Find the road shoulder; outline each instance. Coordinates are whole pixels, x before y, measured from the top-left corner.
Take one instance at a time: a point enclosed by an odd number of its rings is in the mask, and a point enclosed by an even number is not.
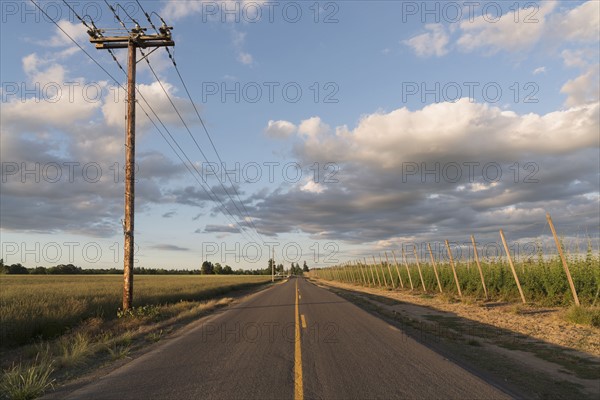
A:
[[[518,397],[535,398],[596,398],[600,395],[600,384],[597,378],[600,365],[600,358],[594,355],[543,341],[538,338],[478,320],[478,305],[461,305],[461,312],[451,311],[437,303],[409,294],[319,280],[312,280],[316,284],[330,290],[389,323],[403,330],[410,336],[484,379]]]

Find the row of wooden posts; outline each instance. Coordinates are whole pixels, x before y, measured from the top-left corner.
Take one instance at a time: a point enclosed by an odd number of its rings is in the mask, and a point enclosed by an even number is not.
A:
[[[390,278],[390,285],[388,285],[384,269],[384,263],[380,255],[379,265],[373,255],[373,265],[368,264],[366,258],[361,262],[350,262],[341,267],[336,267],[326,270],[331,279],[349,282],[360,282],[369,286],[374,285],[382,286],[382,281],[386,288],[396,289],[396,284],[392,276],[392,269],[387,252],[385,252],[385,265],[387,266]],[[545,215],[555,240],[559,255],[568,280],[575,304],[580,305],[577,293],[558,237],[549,213]],[[522,302],[527,303],[502,229],[499,232],[509,264],[521,298]],[[488,299],[488,293],[478,254],[475,238],[471,235],[474,257],[480,276],[485,298]],[[444,240],[450,263],[459,298],[462,294],[452,254],[448,240]],[[443,289],[441,284],[435,259],[430,244],[426,243],[435,276],[439,292],[443,294]],[[416,247],[413,247],[416,264],[423,290],[427,292],[421,269],[421,264]],[[408,283],[412,291],[414,287],[404,248],[402,248],[402,260],[408,274]],[[400,267],[393,249],[391,252],[401,288],[405,287],[400,271]],[[376,269],[376,265],[380,266],[382,279]],[[314,275],[319,276],[320,271],[316,270]],[[356,268],[346,268],[352,266]]]

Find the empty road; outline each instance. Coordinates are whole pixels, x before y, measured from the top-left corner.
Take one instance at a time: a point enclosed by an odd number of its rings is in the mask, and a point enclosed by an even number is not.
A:
[[[208,318],[184,334],[168,339],[154,349],[96,381],[69,394],[68,399],[336,399],[492,399],[509,398],[504,393],[407,336],[401,331],[334,294],[299,277],[274,286],[250,296],[244,301]]]

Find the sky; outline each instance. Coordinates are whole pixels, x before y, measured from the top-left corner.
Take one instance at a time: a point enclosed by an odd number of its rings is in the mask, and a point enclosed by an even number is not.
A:
[[[388,254],[431,242],[437,255],[443,256],[445,239],[454,245],[455,256],[468,255],[469,235],[474,235],[484,256],[501,255],[499,229],[503,230],[516,257],[537,254],[536,244],[549,254],[556,251],[545,215],[549,212],[567,248],[598,246],[600,216],[599,1],[482,2],[342,1],[171,1],[134,1],[109,2],[129,30],[137,23],[154,33],[143,11],[160,27],[160,15],[172,29],[176,70],[163,47],[137,63],[138,94],[136,124],[136,267],[198,269],[204,259],[246,269],[265,268],[273,253],[277,263],[305,262],[313,268]],[[43,13],[31,2],[2,1],[1,36],[1,161],[0,226],[2,259],[7,263],[21,263],[29,267],[71,263],[87,268],[122,267],[125,141],[125,74],[106,50],[96,50],[77,15],[105,30],[105,36],[126,34],[104,1],[67,1],[38,1]],[[120,65],[127,68],[127,50],[113,50]]]

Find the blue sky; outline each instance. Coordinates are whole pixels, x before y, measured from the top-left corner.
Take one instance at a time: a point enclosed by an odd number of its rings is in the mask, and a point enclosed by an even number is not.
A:
[[[598,94],[599,42],[598,1],[484,2],[470,9],[466,2],[345,1],[341,2],[143,1],[144,10],[159,13],[173,28],[175,60],[222,159],[230,170],[239,165],[234,194],[231,181],[203,175],[226,207],[211,201],[139,109],[137,151],[139,164],[136,223],[139,266],[197,268],[204,259],[244,268],[264,268],[270,252],[262,241],[275,243],[277,261],[326,265],[398,249],[404,244],[444,241],[467,242],[471,233],[484,243],[496,243],[500,227],[514,243],[550,242],[544,214],[549,211],[570,246],[589,237],[597,248],[599,216]],[[122,172],[115,183],[115,165],[122,169],[125,104],[113,81],[29,2],[2,2],[2,194],[1,211],[2,255],[6,262],[20,262],[29,266],[71,262],[86,267],[121,266]],[[199,170],[205,161],[144,61],[138,64],[138,87]],[[164,49],[158,49],[149,59],[210,163],[218,161]],[[62,1],[38,2],[99,63],[122,82],[124,77],[106,51],[93,48],[83,27]],[[88,13],[100,28],[119,28],[104,2],[68,2],[80,14]],[[144,26],[149,26],[136,1],[120,2]],[[126,65],[126,50],[115,50],[122,65]],[[253,182],[244,182],[254,170],[262,174]],[[438,174],[421,174],[439,164]],[[454,180],[457,164],[462,176]],[[258,9],[262,18],[252,23]],[[120,13],[129,28],[133,23]]]

